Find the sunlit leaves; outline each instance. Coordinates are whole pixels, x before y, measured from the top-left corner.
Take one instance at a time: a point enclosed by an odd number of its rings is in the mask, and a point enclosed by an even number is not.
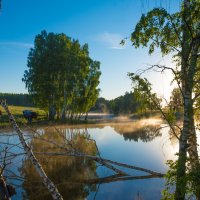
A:
[[[180,28],[181,24],[177,14],[170,15],[165,9],[161,8],[156,8],[141,17],[140,21],[137,24],[134,31],[131,36],[131,40],[134,46],[137,48],[140,46],[148,46],[149,44],[149,53],[151,54],[155,51],[155,47],[159,47],[164,55],[169,53],[170,52],[175,50],[173,47],[179,48],[181,44],[180,43],[179,39],[178,34],[180,34]],[[173,29],[175,28],[176,30]]]
[[[149,82],[146,78],[143,78],[136,74],[132,73],[128,73],[128,75],[132,82],[132,86],[134,91],[134,96],[139,104],[139,110],[143,112],[149,109],[151,110],[155,110],[156,108],[156,106],[160,106],[160,101],[157,97],[155,93],[152,92],[151,84]]]
[[[89,56],[88,44],[81,46],[78,40],[74,40],[68,37],[64,34],[47,33],[46,31],[43,31],[35,37],[34,48],[30,49],[27,63],[28,69],[24,73],[24,78],[22,79],[25,83],[28,90],[33,96],[36,104],[44,109],[49,110],[52,106],[56,110],[58,118],[60,115],[60,111],[65,108],[74,113],[82,113],[86,112],[94,105],[99,93],[98,87],[100,75],[100,63],[92,60]]]
[[[174,111],[170,109],[170,110],[167,111],[166,115],[166,119],[169,124],[174,124],[176,122],[176,118],[175,113]]]

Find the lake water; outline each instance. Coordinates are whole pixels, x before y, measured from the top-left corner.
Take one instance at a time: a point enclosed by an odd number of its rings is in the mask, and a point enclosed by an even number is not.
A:
[[[91,125],[71,126],[67,127],[61,126],[56,128],[52,127],[37,129],[40,139],[35,139],[34,134],[30,131],[24,131],[27,141],[32,148],[34,152],[64,152],[64,150],[59,148],[52,143],[46,142],[48,140],[53,141],[61,146],[68,148],[72,147],[76,151],[91,155],[97,155],[97,151],[95,147],[95,143],[89,139],[94,139],[100,152],[101,157],[115,161],[149,169],[155,171],[163,173],[167,171],[166,161],[170,159],[175,159],[174,155],[178,148],[176,139],[170,136],[168,128],[157,130],[161,122],[156,120],[141,120],[143,121],[105,124]],[[99,178],[110,176],[114,174],[114,172],[98,163],[81,157],[51,156],[37,154],[37,156],[47,174],[54,182],[65,199],[76,200],[94,199],[99,200],[137,200],[141,199],[150,200],[156,200],[161,198],[161,192],[164,187],[164,179],[160,178],[139,179],[122,181],[98,181]],[[3,157],[5,146],[9,146],[7,156],[12,158],[8,164],[4,175],[7,176],[7,182],[15,187],[17,194],[13,196],[13,200],[25,199],[42,200],[51,199],[47,191],[44,187],[39,178],[32,165],[24,155],[17,135],[13,132],[0,132],[1,150],[1,157]],[[121,167],[120,169],[134,176],[139,176],[146,175],[146,173],[139,171],[127,169]],[[97,180],[95,184],[89,184],[89,180]]]

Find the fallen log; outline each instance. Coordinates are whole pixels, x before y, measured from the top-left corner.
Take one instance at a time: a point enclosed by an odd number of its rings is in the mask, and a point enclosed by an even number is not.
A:
[[[1,100],[0,103],[8,115],[9,119],[10,122],[13,127],[14,131],[15,130],[19,137],[19,139],[25,151],[27,156],[31,162],[34,166],[40,177],[43,183],[46,187],[54,200],[63,200],[63,199],[57,188],[54,183],[50,180],[44,171],[41,165],[35,156],[32,150],[28,145],[23,135],[23,133],[17,124],[14,118],[14,117],[9,110],[5,100]]]

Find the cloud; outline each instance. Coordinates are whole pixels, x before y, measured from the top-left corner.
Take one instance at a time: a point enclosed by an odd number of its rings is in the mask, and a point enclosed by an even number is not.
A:
[[[101,34],[100,34],[96,37],[96,41],[97,40],[104,43],[104,44],[108,46],[108,48],[119,50],[125,49],[125,46],[120,45],[120,43],[123,38],[124,37],[117,33],[111,33],[105,32]]]
[[[18,42],[14,42],[10,41],[8,42],[0,42],[0,45],[7,46],[12,46],[20,48],[32,48],[34,45],[30,43]]]

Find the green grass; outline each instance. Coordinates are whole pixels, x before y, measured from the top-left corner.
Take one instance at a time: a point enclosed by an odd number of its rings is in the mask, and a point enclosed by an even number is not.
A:
[[[14,115],[16,122],[20,125],[21,125],[28,122],[27,121],[23,116],[22,110],[31,110],[38,113],[38,117],[37,119],[33,119],[33,122],[39,122],[47,119],[47,115],[46,112],[38,108],[32,107],[13,106],[9,106],[9,108],[10,112]],[[0,108],[2,112],[2,116],[0,118],[0,128],[5,128],[10,126],[9,121],[7,114],[1,106]]]
[[[143,113],[135,113],[130,115],[129,117],[132,119],[138,119],[145,118],[154,117],[159,116],[157,117],[161,116],[161,115],[159,111],[147,111]]]

